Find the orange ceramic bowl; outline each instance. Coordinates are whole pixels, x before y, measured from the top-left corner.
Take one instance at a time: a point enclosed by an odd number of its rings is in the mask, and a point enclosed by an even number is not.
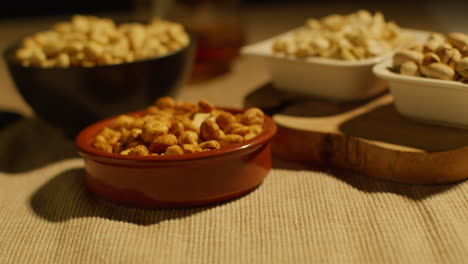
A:
[[[265,116],[264,131],[253,139],[216,150],[197,153],[168,156],[128,156],[107,153],[93,147],[92,142],[94,138],[104,127],[109,125],[115,117],[92,124],[81,131],[76,138],[75,143],[79,154],[84,158],[86,175],[85,180],[87,187],[93,192],[100,196],[117,203],[133,207],[150,208],[177,207],[189,207],[219,202],[241,196],[256,188],[263,180],[271,168],[271,154],[270,141],[276,132],[277,128],[271,117]],[[129,113],[129,115],[144,115],[144,111]],[[224,109],[234,113],[241,111],[234,109]]]

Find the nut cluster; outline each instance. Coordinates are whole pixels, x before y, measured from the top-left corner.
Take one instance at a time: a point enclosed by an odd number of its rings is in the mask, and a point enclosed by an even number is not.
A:
[[[189,42],[189,38],[181,24],[155,19],[147,24],[135,23],[126,23],[118,25],[111,19],[92,16],[74,15],[69,22],[60,22],[54,25],[51,30],[36,33],[32,36],[23,39],[21,46],[16,52],[16,59],[21,65],[47,68],[54,67],[60,67],[64,68],[72,66],[92,67],[98,65],[106,65],[123,63],[160,56],[185,47]]]
[[[453,80],[460,81],[464,83],[468,83],[468,35],[463,33],[455,32],[451,33],[446,36],[440,33],[432,32],[424,44],[416,44],[406,49],[396,52],[393,57],[393,69],[398,73],[409,76],[421,76],[445,80]]]
[[[264,114],[259,108],[251,108],[242,113],[235,114],[215,108],[212,104],[203,99],[196,104],[188,102],[175,102],[170,96],[157,99],[154,105],[148,107],[145,116],[136,116],[122,115],[115,119],[110,127],[105,127],[94,139],[93,146],[108,153],[118,153],[124,155],[136,155],[140,156],[155,155],[170,155],[201,152],[215,149],[249,140],[263,132]]]
[[[272,48],[275,53],[300,57],[309,57],[314,56],[352,61],[379,56],[386,54],[405,43],[407,37],[401,33],[400,28],[393,22],[386,22],[382,13],[377,12],[373,15],[369,12],[365,10],[361,10],[348,15],[341,15],[335,14],[324,17],[320,19],[307,19],[305,25],[295,31],[291,36],[287,36],[280,38],[274,42]]]

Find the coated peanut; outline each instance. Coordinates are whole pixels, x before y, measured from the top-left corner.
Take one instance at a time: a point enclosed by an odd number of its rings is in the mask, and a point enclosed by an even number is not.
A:
[[[221,147],[219,142],[215,140],[209,140],[204,142],[199,145],[203,150],[207,150],[218,149]]]
[[[220,139],[223,134],[223,132],[220,128],[215,121],[208,119],[201,124],[200,131],[200,133],[201,137],[205,140],[216,140]]]
[[[155,101],[153,105],[148,107],[144,115],[137,116],[121,115],[114,119],[112,123],[101,131],[94,139],[93,146],[105,152],[126,155],[148,156],[153,155],[177,155],[187,153],[195,153],[217,149],[234,144],[238,144],[256,137],[263,131],[264,115],[259,108],[251,108],[242,113],[233,114],[223,110],[215,108],[212,104],[205,100],[201,100],[196,104],[189,102],[175,102],[171,97],[163,97]]]

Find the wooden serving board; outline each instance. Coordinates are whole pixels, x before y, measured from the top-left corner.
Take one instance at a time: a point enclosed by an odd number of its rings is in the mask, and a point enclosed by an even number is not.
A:
[[[259,107],[272,116],[278,126],[278,131],[273,141],[273,154],[285,159],[353,170],[367,175],[397,182],[423,184],[431,184],[455,182],[468,178],[468,130],[441,126],[424,123],[407,118],[399,114],[395,108],[391,94],[386,93],[364,101],[349,103],[337,103],[278,91],[270,83],[249,94],[245,99],[245,107]]]

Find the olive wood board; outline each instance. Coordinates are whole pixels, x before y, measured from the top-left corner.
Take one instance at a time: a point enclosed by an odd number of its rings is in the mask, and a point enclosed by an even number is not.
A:
[[[318,165],[348,169],[371,176],[397,182],[419,184],[436,184],[460,181],[468,177],[468,130],[425,123],[402,116],[394,107],[392,94],[385,93],[360,102],[342,103],[332,102],[300,95],[282,92],[276,89],[270,84],[266,84],[248,95],[245,99],[245,107],[259,107],[272,117],[279,127],[272,144],[273,154],[284,159],[310,163]]]

